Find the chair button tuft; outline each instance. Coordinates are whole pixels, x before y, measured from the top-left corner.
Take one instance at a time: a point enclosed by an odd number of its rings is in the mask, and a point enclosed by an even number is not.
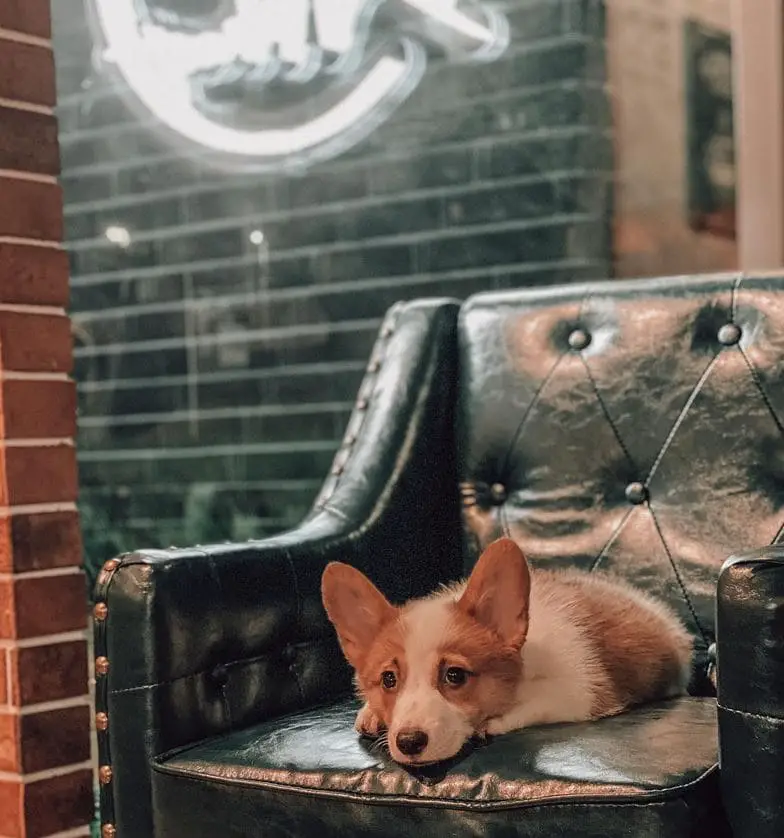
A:
[[[625,496],[630,503],[637,505],[642,504],[648,497],[648,493],[646,488],[642,482],[633,482],[628,484],[625,490]]]
[[[508,496],[507,490],[504,484],[496,481],[490,488],[490,494],[492,502],[496,505],[500,505],[504,503]]]
[[[718,334],[718,340],[722,345],[727,346],[736,345],[740,340],[742,333],[741,327],[734,323],[728,323],[720,327]]]
[[[571,332],[568,337],[568,343],[571,349],[578,351],[585,349],[591,342],[591,335],[583,329],[578,328]]]

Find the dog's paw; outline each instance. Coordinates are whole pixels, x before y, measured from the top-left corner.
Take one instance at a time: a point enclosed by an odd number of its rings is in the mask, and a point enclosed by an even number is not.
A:
[[[484,726],[483,733],[487,736],[498,736],[523,727],[522,724],[503,716],[490,718]]]
[[[385,727],[377,715],[365,704],[358,713],[355,723],[355,727],[358,732],[363,735],[373,737],[378,737],[383,731]]]

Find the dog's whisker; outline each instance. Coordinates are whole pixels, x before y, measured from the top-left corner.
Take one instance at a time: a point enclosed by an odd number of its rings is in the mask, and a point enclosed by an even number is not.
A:
[[[370,748],[371,752],[387,753],[389,752],[388,737],[387,733],[384,732],[373,742]]]

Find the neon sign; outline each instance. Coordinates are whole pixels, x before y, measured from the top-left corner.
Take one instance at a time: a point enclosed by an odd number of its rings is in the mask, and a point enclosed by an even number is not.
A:
[[[222,161],[265,169],[299,167],[340,154],[369,135],[416,89],[434,52],[453,60],[488,62],[500,57],[509,42],[506,17],[478,0],[91,0],[100,64],[117,72],[136,103],[172,133],[194,147],[217,154]]]

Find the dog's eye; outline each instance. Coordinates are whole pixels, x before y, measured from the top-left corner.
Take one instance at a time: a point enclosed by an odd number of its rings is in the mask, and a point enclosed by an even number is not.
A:
[[[458,667],[450,667],[445,670],[444,678],[447,684],[456,687],[463,686],[468,680],[470,673],[465,669]]]
[[[397,683],[397,679],[395,673],[391,671],[384,671],[381,677],[382,683],[384,688],[388,690],[394,689]]]

